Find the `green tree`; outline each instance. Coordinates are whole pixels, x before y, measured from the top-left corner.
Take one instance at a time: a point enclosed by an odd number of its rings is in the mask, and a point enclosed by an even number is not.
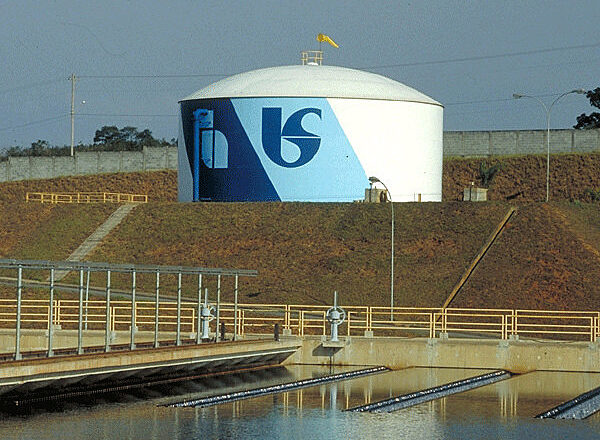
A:
[[[593,112],[588,115],[584,113],[577,117],[577,124],[573,126],[576,129],[587,129],[600,128],[600,112]],[[597,87],[596,89],[588,91],[586,94],[587,98],[589,98],[591,105],[596,108],[600,108],[600,87]]]
[[[95,135],[93,141],[96,144],[109,144],[114,142],[120,140],[120,130],[115,126],[104,126],[98,130],[96,130]]]

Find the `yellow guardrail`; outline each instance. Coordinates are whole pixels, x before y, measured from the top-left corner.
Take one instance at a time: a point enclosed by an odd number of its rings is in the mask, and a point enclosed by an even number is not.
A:
[[[26,202],[33,202],[57,204],[60,203],[148,203],[148,196],[144,194],[135,194],[111,192],[73,192],[57,193],[35,192],[26,192]]]
[[[431,308],[344,306],[346,320],[339,326],[339,334],[350,336],[420,336],[433,338],[444,334],[451,338],[474,334],[506,340],[512,337],[545,338],[597,341],[600,336],[600,311],[519,310],[503,309]],[[326,314],[329,307],[320,305],[247,304],[220,303],[219,319],[231,332],[237,323],[236,334],[243,336],[247,334],[272,334],[274,325],[279,324],[280,328],[292,335],[326,335],[330,329]],[[23,299],[21,303],[21,328],[49,329],[50,305],[46,300]],[[76,329],[79,322],[80,308],[78,300],[55,300],[52,305],[53,325],[65,329]],[[103,331],[106,327],[106,302],[102,300],[90,300],[82,302],[81,313],[85,329]],[[130,300],[112,300],[109,306],[109,326],[111,331],[129,331],[132,321]],[[152,301],[136,301],[133,320],[138,331],[154,331],[157,321],[156,303]],[[158,309],[158,327],[160,332],[175,332],[177,324],[177,303],[173,301],[160,301]],[[183,300],[180,307],[179,325],[182,332],[196,333],[198,329],[198,303]],[[17,304],[16,299],[0,299],[0,327],[11,327],[16,324]]]

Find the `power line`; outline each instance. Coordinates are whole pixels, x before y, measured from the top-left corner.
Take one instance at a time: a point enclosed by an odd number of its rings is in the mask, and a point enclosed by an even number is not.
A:
[[[174,114],[122,114],[102,113],[78,113],[77,116],[89,116],[110,117],[112,116],[117,117],[177,117],[180,115]]]
[[[152,78],[183,78],[206,77],[223,77],[230,76],[233,74],[216,73],[214,74],[173,74],[151,75],[78,75],[78,78],[93,79],[129,79]]]
[[[600,46],[600,42],[589,44],[559,47],[515,52],[511,52],[499,54],[446,59],[406,63],[358,67],[362,69],[379,69],[417,66],[443,64],[485,60],[511,57],[529,55],[579,49],[588,49]]]
[[[10,130],[29,126],[43,123],[56,120],[62,119],[66,117],[68,115],[62,115],[60,116],[52,117],[23,124],[9,127],[1,128],[0,127],[0,131],[6,131]]]
[[[15,87],[10,89],[0,90],[0,94],[8,93],[16,91],[29,89],[45,85],[48,85],[57,83],[62,82],[62,80],[58,80],[54,79],[56,80],[49,80],[37,82]]]
[[[457,102],[453,102],[442,104],[445,106],[462,105],[477,104],[482,103],[505,102],[514,101],[514,98],[500,98],[498,99],[487,99],[468,101]],[[531,95],[533,96],[542,98],[543,97],[547,97],[556,96],[559,94],[542,94],[538,95]]]

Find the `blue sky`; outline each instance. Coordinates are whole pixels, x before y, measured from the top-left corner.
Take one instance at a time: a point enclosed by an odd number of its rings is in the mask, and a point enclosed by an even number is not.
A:
[[[369,70],[411,86],[445,104],[445,130],[488,130],[545,128],[545,114],[534,100],[511,100],[513,92],[536,95],[549,104],[559,93],[576,88],[592,89],[600,86],[600,37],[597,32],[600,4],[598,0],[544,1],[513,0],[463,1],[445,0],[409,1],[182,1],[0,1],[0,149],[14,145],[28,146],[39,138],[56,145],[70,144],[70,83],[67,78],[73,73],[81,78],[76,83],[76,142],[90,143],[97,128],[106,125],[148,127],[156,137],[173,138],[178,134],[177,101],[224,76],[264,67],[299,63],[299,51],[318,47],[315,37],[319,32],[329,34],[341,48],[325,48],[325,63]],[[552,114],[552,128],[569,128],[580,113],[594,111],[585,97],[572,94],[557,104]]]

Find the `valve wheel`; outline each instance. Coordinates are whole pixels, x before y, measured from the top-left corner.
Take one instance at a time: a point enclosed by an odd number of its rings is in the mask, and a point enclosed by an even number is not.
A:
[[[215,310],[216,310],[214,306],[210,305],[209,307],[208,305],[209,313],[208,317],[202,317],[201,315],[201,319],[207,319],[209,323],[210,322],[215,319]]]
[[[346,311],[342,308],[338,306],[336,307],[332,307],[327,310],[326,314],[327,320],[331,323],[333,323],[333,321],[330,316],[331,316],[331,312],[336,311],[340,314],[340,318],[337,320],[336,324],[340,325],[341,324],[345,321],[346,317]]]

